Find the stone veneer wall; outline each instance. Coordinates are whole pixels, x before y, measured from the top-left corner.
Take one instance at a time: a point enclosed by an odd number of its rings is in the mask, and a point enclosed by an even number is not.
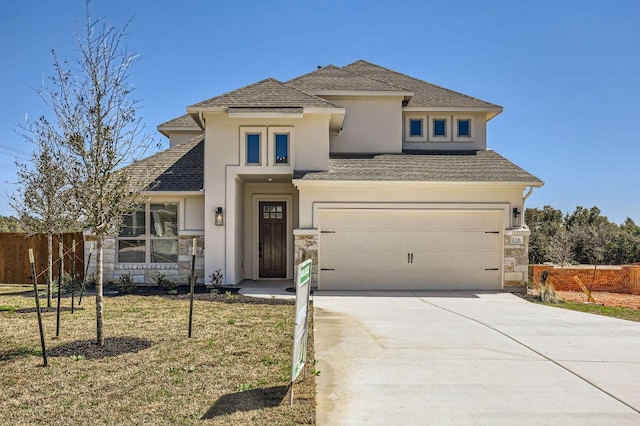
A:
[[[505,231],[504,236],[504,289],[507,290],[511,287],[517,287],[526,286],[528,282],[528,250],[530,230],[522,227],[517,229],[509,229]],[[521,238],[522,243],[518,242]]]
[[[139,263],[117,263],[116,237],[111,236],[104,238],[103,251],[103,262],[104,280],[118,280],[122,274],[130,274],[135,283],[143,285],[155,285],[154,278],[158,272],[163,273],[166,278],[179,284],[188,284],[191,271],[192,247],[192,239],[197,237],[195,273],[196,277],[196,284],[205,284],[204,269],[204,235],[190,235],[180,234],[178,242],[178,263],[157,263],[153,264]],[[90,249],[93,241],[93,252],[87,276],[95,275],[96,269],[95,236],[85,233],[85,259],[88,259]]]
[[[311,284],[312,288],[317,288],[318,282],[318,231],[311,229],[296,229],[294,232],[294,264],[296,272],[299,264],[308,259],[312,259],[312,271]]]

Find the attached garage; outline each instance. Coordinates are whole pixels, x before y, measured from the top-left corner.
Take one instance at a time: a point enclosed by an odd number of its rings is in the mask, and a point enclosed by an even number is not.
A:
[[[503,210],[438,209],[405,210],[395,209],[347,209],[343,210],[320,210],[319,215],[319,290],[498,290],[502,289],[503,259],[502,253],[503,225]]]

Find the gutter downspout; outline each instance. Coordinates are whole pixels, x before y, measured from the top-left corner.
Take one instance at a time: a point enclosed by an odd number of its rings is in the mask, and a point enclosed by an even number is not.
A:
[[[533,186],[530,186],[528,192],[524,195],[523,200],[523,207],[524,209],[524,204],[528,198],[532,195],[534,188]]]
[[[524,217],[525,219],[525,215],[524,213],[526,208],[525,205],[526,200],[531,196],[534,190],[534,188],[533,186],[529,186],[527,193],[523,196],[523,202],[522,209],[523,207],[522,218],[522,223],[524,227],[528,228],[528,227],[525,222]]]

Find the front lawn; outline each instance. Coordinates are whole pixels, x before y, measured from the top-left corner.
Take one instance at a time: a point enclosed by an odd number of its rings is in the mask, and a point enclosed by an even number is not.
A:
[[[106,346],[102,350],[92,343],[95,338],[95,306],[93,297],[84,298],[82,307],[73,314],[68,310],[71,298],[64,298],[60,338],[55,338],[55,312],[43,312],[50,366],[43,368],[33,297],[13,291],[3,291],[0,296],[0,328],[0,409],[3,424],[192,424],[201,422],[215,424],[313,424],[315,420],[315,384],[311,361],[306,364],[306,380],[296,383],[294,405],[290,408],[287,394],[290,372],[294,310],[293,302],[281,303],[273,299],[261,304],[245,296],[200,294],[194,303],[193,338],[187,339],[188,296],[121,296],[105,298],[105,322]],[[313,360],[313,337],[310,335],[308,359]]]
[[[567,309],[583,312],[607,316],[639,322],[640,322],[640,310],[632,308],[607,306],[601,305],[565,301],[558,304],[544,304],[550,306]]]

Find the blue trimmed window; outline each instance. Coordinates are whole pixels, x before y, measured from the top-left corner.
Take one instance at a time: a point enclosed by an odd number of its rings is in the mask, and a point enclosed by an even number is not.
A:
[[[423,135],[423,120],[421,119],[410,119],[409,121],[410,137],[422,137]]]
[[[246,134],[246,153],[247,157],[246,160],[247,164],[260,164],[260,145],[261,143],[260,138],[260,134]]]
[[[289,134],[275,134],[275,164],[288,164],[289,144]]]
[[[469,119],[460,119],[457,121],[458,127],[457,137],[469,137],[471,136],[470,121]]]
[[[434,119],[433,122],[433,136],[438,137],[445,137],[447,136],[446,131],[446,119]]]

